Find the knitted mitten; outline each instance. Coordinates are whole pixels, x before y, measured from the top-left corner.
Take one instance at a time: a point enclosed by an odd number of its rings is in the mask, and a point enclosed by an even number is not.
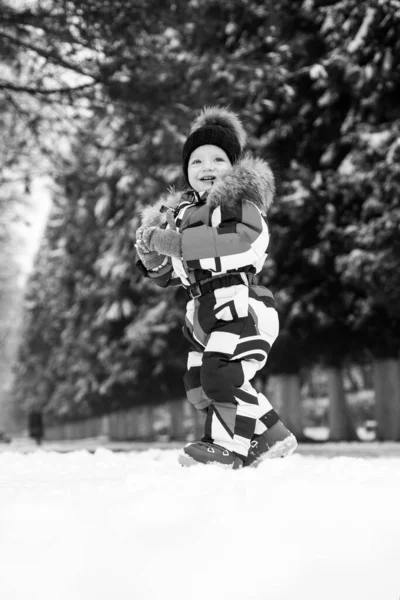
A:
[[[161,266],[161,265],[166,259],[166,257],[161,255],[155,251],[144,251],[142,244],[137,244],[136,247],[137,253],[142,263],[147,270],[151,270],[156,269]]]
[[[182,258],[181,245],[181,234],[176,231],[169,229],[162,229],[158,227],[150,227],[143,230],[142,235],[142,239],[145,246],[150,250],[158,252],[160,254],[177,258]]]
[[[165,261],[166,257],[159,254],[158,252],[150,250],[146,245],[143,240],[143,228],[139,228],[136,233],[136,242],[135,246],[139,257],[142,263],[147,270],[157,269]]]

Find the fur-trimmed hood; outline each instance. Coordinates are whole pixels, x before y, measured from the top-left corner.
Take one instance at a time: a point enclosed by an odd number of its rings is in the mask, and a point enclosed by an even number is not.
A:
[[[233,207],[242,201],[247,200],[255,204],[265,215],[274,200],[275,188],[274,176],[267,161],[252,157],[249,153],[245,155],[220,177],[208,193],[206,202],[212,208],[222,205]],[[182,200],[182,194],[172,190],[168,195],[164,196],[153,205],[142,209],[142,227],[159,226],[166,222],[166,212],[160,212],[162,205],[175,209]]]
[[[221,205],[235,206],[243,200],[247,200],[255,204],[262,212],[266,214],[273,201],[275,192],[275,184],[273,174],[268,163],[261,159],[252,157],[250,154],[245,154],[241,159],[234,164],[232,168],[227,171],[219,178],[210,191],[207,198],[207,202],[211,208]]]
[[[141,227],[145,227],[160,226],[167,222],[166,212],[162,210],[162,206],[174,210],[179,205],[182,200],[182,193],[174,190],[171,190],[168,194],[163,196],[153,205],[145,207],[141,212]]]

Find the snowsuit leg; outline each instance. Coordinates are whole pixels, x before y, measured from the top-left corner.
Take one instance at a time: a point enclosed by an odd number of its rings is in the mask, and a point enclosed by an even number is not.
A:
[[[207,397],[202,387],[200,376],[203,358],[203,351],[193,350],[188,353],[187,370],[184,376],[184,382],[187,398],[191,404],[192,404],[200,411],[206,412],[212,401]]]
[[[278,422],[279,418],[265,396],[254,389],[250,382],[258,370],[264,366],[270,349],[278,334],[279,328],[278,318],[271,292],[259,286],[233,286],[224,288],[188,303],[185,328],[186,334],[196,349],[189,353],[188,368],[184,380],[188,398],[197,408],[204,409],[208,405],[204,440],[219,444],[243,457],[247,456],[252,436],[261,433]]]

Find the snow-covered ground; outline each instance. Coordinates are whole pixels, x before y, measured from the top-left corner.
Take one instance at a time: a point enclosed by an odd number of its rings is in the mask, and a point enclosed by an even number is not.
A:
[[[271,460],[254,469],[231,471],[212,466],[201,466],[185,469],[177,463],[178,449],[154,449],[141,452],[115,452],[101,448],[92,453],[82,449],[67,453],[39,450],[22,454],[11,447],[0,452],[0,597],[5,600],[39,599],[44,600],[198,600],[208,598],[223,600],[398,600],[400,593],[400,457],[367,458],[341,457],[329,458],[298,454],[283,460]]]

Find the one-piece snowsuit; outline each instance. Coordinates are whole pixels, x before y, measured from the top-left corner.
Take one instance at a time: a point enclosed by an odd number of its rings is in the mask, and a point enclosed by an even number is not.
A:
[[[227,176],[218,180],[209,193],[202,196],[192,191],[172,199],[176,227],[182,237],[182,260],[173,258],[158,272],[147,271],[139,261],[142,272],[160,286],[175,285],[178,279],[188,291],[184,333],[191,343],[184,383],[188,399],[197,409],[207,411],[204,440],[219,444],[242,457],[246,457],[253,437],[264,432],[280,420],[266,397],[252,386],[251,381],[257,372],[265,365],[269,351],[279,332],[279,323],[272,293],[266,288],[255,284],[255,275],[260,272],[266,259],[269,240],[266,212],[273,196],[273,178],[266,162],[246,157],[234,165]],[[162,224],[155,221],[155,206],[146,214],[144,210],[142,226]]]

